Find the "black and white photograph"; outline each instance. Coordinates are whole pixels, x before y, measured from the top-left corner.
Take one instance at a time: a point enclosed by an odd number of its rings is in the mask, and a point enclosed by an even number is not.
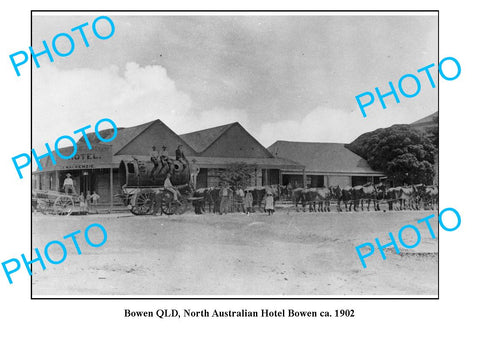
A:
[[[377,0],[324,2],[198,1],[155,2],[91,1],[27,0],[2,4],[0,63],[3,123],[0,139],[1,186],[0,283],[2,338],[11,339],[220,339],[346,339],[386,337],[390,339],[474,338],[478,304],[477,253],[480,230],[477,226],[477,91],[480,72],[476,39],[478,10],[468,2],[406,1],[395,4]]]
[[[145,12],[125,13],[32,13],[32,46],[39,47],[46,38],[48,51],[37,56],[32,71],[32,144],[39,162],[32,155],[32,248],[59,240],[42,251],[46,269],[39,262],[32,265],[32,297],[57,296],[147,296],[320,297],[438,296],[438,180],[439,158],[438,65],[438,12],[420,12],[180,13]],[[453,62],[445,60],[445,69]]]

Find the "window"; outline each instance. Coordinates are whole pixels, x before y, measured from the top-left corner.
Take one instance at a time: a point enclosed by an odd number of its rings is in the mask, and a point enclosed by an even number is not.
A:
[[[366,176],[352,176],[352,186],[364,185],[365,184],[369,181],[370,177]]]

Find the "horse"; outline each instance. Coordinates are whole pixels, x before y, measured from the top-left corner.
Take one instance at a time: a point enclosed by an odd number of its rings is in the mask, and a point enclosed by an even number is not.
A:
[[[194,191],[193,197],[198,198],[203,198],[200,200],[195,200],[193,203],[195,209],[195,213],[197,214],[201,214],[206,212],[206,206],[208,203],[208,212],[212,212],[212,203],[213,203],[211,199],[210,190],[212,188],[199,188]]]
[[[361,204],[361,208],[363,212],[363,206],[365,199],[367,202],[367,211],[369,211],[371,201],[373,200],[374,202],[374,210],[376,211],[377,210],[376,203],[375,205],[377,196],[376,189],[371,183],[366,183],[368,184],[363,185],[361,189],[362,195]]]
[[[261,186],[257,186],[253,187],[254,186],[250,187],[245,188],[247,191],[251,191],[253,200],[252,205],[252,209],[253,213],[255,210],[255,206],[256,204],[260,210],[262,203],[263,199],[267,192],[266,187]]]
[[[329,188],[322,187],[320,188],[316,188],[317,196],[319,204],[319,208],[322,212],[326,212],[326,211],[330,212],[330,203],[331,193]]]
[[[351,189],[351,193],[354,206],[354,212],[360,207],[363,212],[365,200],[367,203],[367,211],[369,211],[371,200],[374,204],[374,210],[380,210],[377,198],[377,188],[369,182],[365,184],[356,186]]]
[[[353,203],[353,207],[354,211],[358,211],[356,210],[361,206],[362,212],[363,210],[363,203],[362,199],[364,198],[364,194],[362,190],[363,188],[362,184],[357,186],[354,186],[351,190],[352,197]]]
[[[335,185],[337,186],[331,186],[329,187],[330,193],[330,197],[337,201],[337,211],[342,212],[341,204],[342,196],[342,190],[339,185]]]
[[[342,200],[345,206],[345,210],[347,211],[351,211],[352,209],[353,200],[351,199],[353,198],[352,191],[353,188],[349,186],[347,186],[342,189]],[[350,204],[348,208],[347,209],[347,205],[348,201]]]
[[[414,192],[411,198],[411,207],[416,210],[420,210],[421,203],[425,196],[426,186],[423,184],[415,184],[417,185],[412,185]]]
[[[398,205],[397,207],[398,202],[398,198],[396,197],[400,196],[400,188],[398,187],[393,187],[386,190],[385,194],[387,201],[389,209],[390,210],[398,210]]]
[[[308,204],[310,213],[311,212],[316,210],[317,195],[316,188],[307,188],[309,189],[304,189],[302,192],[302,194],[304,198],[305,205]]]
[[[279,193],[279,198],[284,200],[291,197],[291,192],[286,185],[278,185]]]
[[[408,185],[410,186],[405,186],[401,188],[400,203],[401,205],[403,200],[404,209],[405,208],[409,208],[407,209],[414,210],[414,209],[418,210],[418,206],[416,204],[418,195],[418,191],[416,186],[414,185]]]
[[[404,210],[408,208],[411,209],[415,208],[416,206],[414,203],[418,194],[417,188],[413,185],[391,188],[387,190],[387,197],[389,200],[389,210],[392,210],[391,206],[396,210]],[[397,202],[398,206],[396,208],[392,205]]]
[[[220,204],[221,200],[220,193],[221,188],[219,187],[212,187],[208,188],[207,198],[209,206],[209,212],[216,213],[220,213]]]
[[[377,211],[380,211],[379,201],[385,199],[386,199],[386,187],[384,183],[379,183],[381,184],[374,185],[375,191],[375,196],[374,205]]]
[[[425,186],[425,191],[424,195],[425,201],[425,209],[429,206],[430,206],[433,211],[436,205],[438,208],[438,200],[439,194],[438,187],[435,185]]]
[[[305,198],[304,189],[302,188],[297,188],[292,190],[292,200],[295,205],[296,211],[298,211],[298,203],[302,202],[301,203],[303,208],[305,211],[305,202],[306,202]]]
[[[323,187],[321,188],[311,188],[304,190],[303,194],[305,198],[305,202],[309,204],[309,211],[315,211],[313,212],[321,211],[323,212],[330,211],[330,206],[329,202],[330,198],[330,189]],[[317,208],[317,202],[318,204],[318,211]]]

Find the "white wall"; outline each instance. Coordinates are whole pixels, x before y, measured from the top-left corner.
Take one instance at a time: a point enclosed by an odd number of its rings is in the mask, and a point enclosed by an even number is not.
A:
[[[343,188],[343,187],[347,186],[351,186],[352,182],[351,181],[351,176],[349,176],[343,175],[345,176],[339,175],[329,175],[325,177],[327,177],[327,181],[325,184],[325,185],[332,186],[338,185]]]

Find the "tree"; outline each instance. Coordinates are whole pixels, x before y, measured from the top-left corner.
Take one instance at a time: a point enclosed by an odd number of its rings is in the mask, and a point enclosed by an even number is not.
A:
[[[226,182],[235,188],[241,187],[249,185],[252,175],[257,167],[256,165],[250,165],[244,162],[235,162],[233,163],[229,163],[225,169],[221,172],[220,177],[221,181]]]
[[[408,125],[394,125],[388,128],[380,129],[361,135],[357,139],[347,146],[350,150],[365,158],[371,167],[375,170],[384,172],[388,177],[394,181],[394,185],[413,184],[420,183],[431,184],[434,176],[434,160],[437,149],[430,138],[424,133]]]
[[[435,126],[426,128],[427,137],[428,137],[438,150],[439,146],[439,128],[438,123],[439,125],[439,119],[438,114],[432,118],[433,122],[437,125]]]

